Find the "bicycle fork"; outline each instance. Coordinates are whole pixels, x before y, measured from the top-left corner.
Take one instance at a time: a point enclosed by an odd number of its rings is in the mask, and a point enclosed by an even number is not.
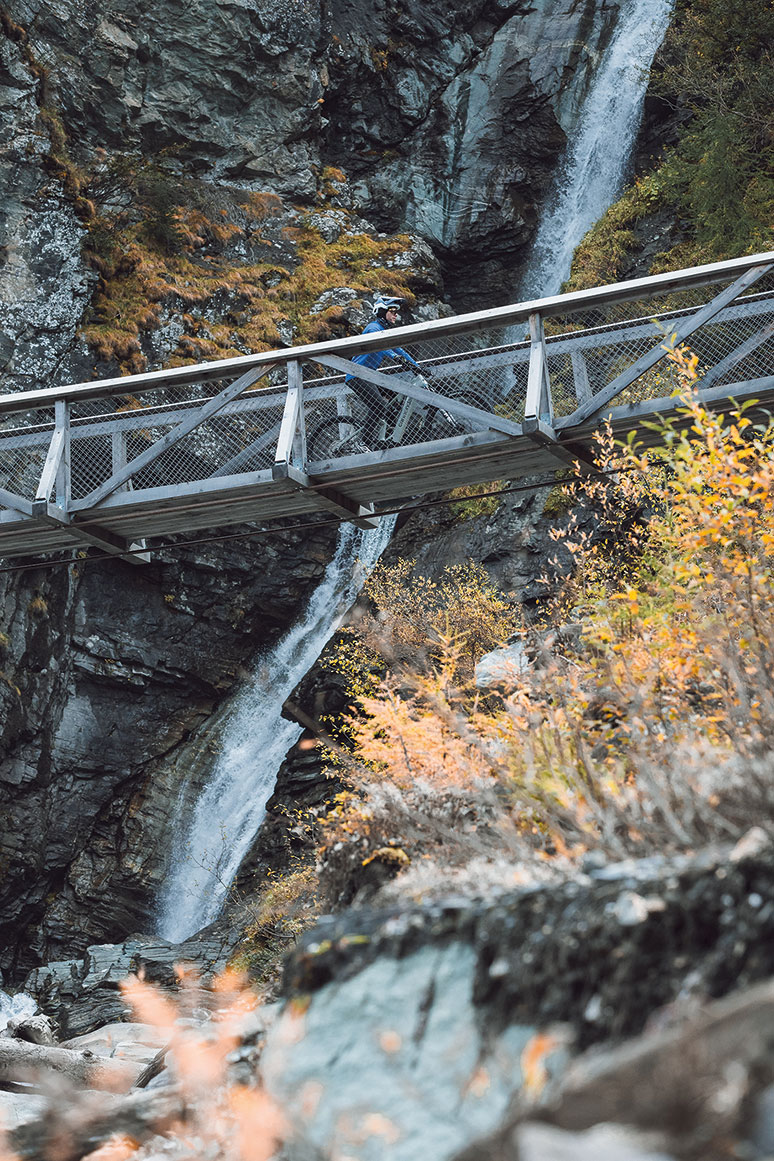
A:
[[[395,443],[399,443],[403,440],[406,430],[414,412],[422,410],[421,406],[416,400],[406,397],[403,402],[393,429],[392,438]]]

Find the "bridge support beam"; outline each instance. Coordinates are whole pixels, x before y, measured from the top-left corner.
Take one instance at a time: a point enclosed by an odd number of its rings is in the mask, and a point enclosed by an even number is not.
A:
[[[72,522],[67,514],[55,505],[37,500],[33,505],[33,517],[41,522],[61,529],[87,546],[97,548],[110,555],[121,556],[130,563],[143,564],[150,562],[152,554],[145,550],[145,542],[130,542],[118,536],[111,531],[102,527],[97,523],[91,523],[87,526]]]
[[[317,497],[322,508],[365,529],[372,529],[378,526],[380,518],[374,511],[373,507],[362,505],[347,497],[331,486],[313,483],[307,475],[297,467],[287,463],[274,464],[272,475],[275,480],[288,480],[300,491],[308,491]]]

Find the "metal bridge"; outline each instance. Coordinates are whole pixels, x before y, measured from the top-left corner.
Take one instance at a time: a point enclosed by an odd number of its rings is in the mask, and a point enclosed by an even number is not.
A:
[[[533,475],[573,463],[590,464],[593,433],[607,415],[617,437],[634,430],[646,443],[654,441],[653,418],[677,414],[676,376],[666,356],[666,340],[685,341],[699,357],[699,398],[710,407],[728,408],[730,401],[756,400],[764,411],[774,400],[774,251],[749,257],[372,334],[125,377],[0,396],[0,556],[10,557],[92,546],[139,561],[148,559],[148,540],[205,528],[323,512],[368,524],[400,500],[463,485]],[[375,431],[344,376],[356,373],[391,401],[387,426]],[[398,345],[407,348],[422,368],[420,378],[386,356],[377,370],[350,363],[353,356]]]

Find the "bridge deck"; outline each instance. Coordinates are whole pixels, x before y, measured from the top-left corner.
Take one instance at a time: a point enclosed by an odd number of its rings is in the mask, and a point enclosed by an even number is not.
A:
[[[774,402],[774,253],[656,277],[371,335],[111,380],[0,397],[0,557],[95,547],[144,559],[145,541],[212,527],[322,513],[365,522],[404,499],[469,484],[541,474],[580,460],[588,464],[593,433],[608,415],[619,438],[634,430],[643,444],[655,443],[652,417],[678,415],[677,380],[664,340],[685,341],[700,357],[699,397],[712,407],[729,408],[731,400],[757,400],[762,415]],[[356,370],[358,379],[374,383],[391,402],[387,430],[378,430],[345,378]],[[377,368],[351,364],[351,356],[385,351],[397,341],[418,360],[424,379],[408,374],[387,352]],[[386,435],[399,446],[369,451]]]

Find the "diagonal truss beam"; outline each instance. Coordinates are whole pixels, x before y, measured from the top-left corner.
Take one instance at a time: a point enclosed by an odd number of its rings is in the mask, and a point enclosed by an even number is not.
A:
[[[271,364],[252,368],[194,412],[187,417],[149,448],[116,472],[84,498],[71,505],[71,511],[82,510],[97,505],[140,470],[152,463],[178,442],[215,414],[260,378],[266,375],[277,364]]]
[[[355,377],[368,380],[396,394],[407,396],[427,405],[446,411],[453,415],[483,424],[487,427],[503,434],[521,436],[523,428],[519,424],[487,411],[414,385],[402,376],[391,376],[334,355],[316,357],[316,362]]]
[[[6,508],[23,516],[32,516],[33,512],[32,502],[4,488],[0,488],[0,506]]]
[[[560,423],[563,429],[580,424],[600,411],[617,395],[667,355],[668,348],[661,342],[614,379],[588,401]],[[753,267],[681,324],[675,332],[674,344],[678,345],[716,315],[751,285],[773,268],[773,263]]]

